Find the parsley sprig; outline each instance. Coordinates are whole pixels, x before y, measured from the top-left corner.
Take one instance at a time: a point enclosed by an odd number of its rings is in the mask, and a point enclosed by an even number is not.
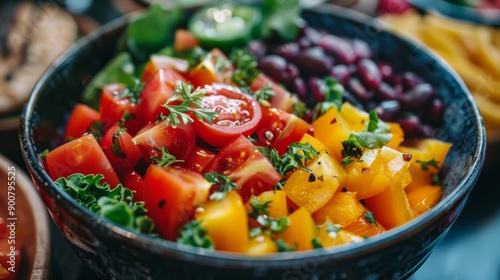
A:
[[[186,124],[194,121],[193,116],[200,120],[205,120],[210,123],[219,115],[213,110],[203,108],[201,102],[206,93],[206,91],[200,88],[193,90],[193,86],[188,83],[180,82],[177,86],[173,94],[162,107],[163,107],[169,110],[169,116],[160,115],[160,119],[168,119],[168,124],[175,128],[182,122],[182,123]]]
[[[209,199],[212,200],[220,200],[224,199],[227,193],[238,188],[238,186],[228,177],[220,174],[216,172],[211,172],[213,173],[206,173],[205,172],[204,177],[210,184],[211,182],[212,187],[216,187],[216,191],[210,195]]]
[[[343,94],[345,90],[343,86],[335,78],[328,77],[321,81],[320,90],[324,93],[325,97],[325,101],[317,103],[314,110],[313,120],[317,118],[325,113],[333,107],[340,109],[342,102]]]
[[[250,237],[255,237],[259,235],[264,234],[270,235],[274,233],[278,233],[282,232],[287,228],[290,223],[290,219],[286,216],[278,218],[269,217],[268,209],[272,201],[267,201],[261,204],[257,197],[253,196],[249,199],[249,204],[252,209],[248,214],[249,217],[254,219],[261,225],[258,227],[252,228],[250,232]]]
[[[424,171],[429,171],[429,166],[433,167],[438,170],[439,168],[439,161],[435,160],[435,158],[430,159],[432,160],[427,161],[419,160],[415,160],[421,165],[421,169]]]
[[[278,153],[275,149],[262,149],[263,154],[269,159],[277,171],[280,175],[285,176],[290,172],[300,168],[310,172],[310,169],[306,166],[308,161],[312,160],[317,157],[319,153],[309,142],[305,143],[296,142],[289,145],[287,152],[280,157]]]
[[[155,155],[150,157],[153,163],[158,166],[163,167],[169,166],[175,163],[180,163],[185,161],[183,160],[177,160],[177,158],[169,152],[165,146],[162,146],[162,149],[155,147],[155,149],[159,155]]]
[[[392,135],[390,132],[390,127],[386,123],[379,119],[376,112],[372,110],[369,113],[369,120],[366,131],[351,134],[346,141],[342,141],[343,150],[341,151],[343,159],[341,163],[344,167],[345,166],[360,158],[362,155],[364,148],[374,149],[383,147],[392,139]]]
[[[143,202],[133,202],[134,192],[120,184],[112,189],[108,183],[101,183],[101,180],[105,177],[101,174],[95,175],[91,174],[87,175],[76,173],[66,177],[61,177],[54,182],[72,197],[80,204],[94,212],[116,223],[133,231],[143,233],[152,233],[154,228],[154,222],[146,216],[146,210]]]
[[[207,231],[200,222],[196,220],[193,220],[183,226],[180,230],[180,237],[176,241],[181,244],[191,245],[192,246],[210,249],[214,249],[214,244],[212,239],[208,236]]]

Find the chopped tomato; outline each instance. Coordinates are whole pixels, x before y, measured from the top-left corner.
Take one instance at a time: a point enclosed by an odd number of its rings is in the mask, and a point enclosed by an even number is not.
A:
[[[84,104],[78,103],[74,107],[67,123],[64,136],[64,140],[70,140],[81,137],[89,128],[93,122],[100,120],[100,116],[99,112]]]
[[[178,236],[180,227],[194,218],[194,211],[197,204],[205,203],[208,197],[208,192],[211,186],[209,182],[204,179],[202,175],[189,169],[168,167],[164,168],[155,165],[151,165],[148,169],[144,178],[145,193],[144,194],[145,207],[148,211],[147,215],[153,220],[161,236],[169,240],[175,241]]]
[[[135,171],[131,171],[120,176],[120,178],[123,183],[124,187],[125,187],[135,192],[133,199],[135,203],[136,202],[144,201],[144,178],[139,173]]]
[[[251,195],[258,195],[263,192],[270,190],[280,181],[281,177],[276,171],[273,166],[261,152],[245,137],[241,135],[224,145],[221,149],[204,170],[204,173],[217,172],[228,177],[239,186],[238,192],[242,197],[245,203],[249,199]]]
[[[211,160],[215,157],[215,153],[204,148],[197,146],[195,146],[194,151],[190,158],[185,162],[184,167],[188,168],[197,172],[201,173]]]
[[[201,102],[202,108],[214,110],[218,115],[212,123],[202,120],[195,119],[195,128],[198,136],[210,145],[217,147],[222,146],[239,135],[248,136],[254,132],[262,117],[262,112],[259,104],[255,99],[248,95],[243,93],[239,88],[222,84],[213,84],[209,86],[205,86],[206,93]]]
[[[196,87],[201,87],[215,83],[229,83],[231,80],[231,75],[233,71],[233,67],[230,61],[227,57],[223,52],[216,48],[211,50],[209,54],[196,66],[190,71],[188,77],[191,83]]]
[[[125,128],[127,128],[128,132],[133,135],[143,126],[145,122],[139,106],[136,101],[131,96],[127,96],[127,92],[128,92],[123,84],[109,84],[104,87],[102,91],[100,103],[101,122],[104,124],[105,128],[109,128],[120,121],[124,119]]]
[[[134,167],[142,156],[139,147],[135,146],[132,141],[132,137],[126,130],[120,129],[119,125],[114,125],[105,133],[100,143],[101,146],[105,154],[119,177],[134,170]]]
[[[275,94],[275,96],[271,98],[270,102],[272,107],[280,109],[287,112],[293,112],[293,105],[299,102],[299,99],[295,96],[291,94],[288,90],[283,87],[279,85],[266,75],[264,73],[260,73],[254,80],[249,87],[253,91],[257,91],[265,87],[271,86]]]
[[[179,58],[163,55],[153,54],[144,69],[141,77],[141,81],[146,82],[150,80],[160,69],[166,69],[168,68],[173,69],[180,73],[186,73],[188,69],[189,65],[188,61]]]
[[[192,33],[185,29],[178,29],[175,31],[174,40],[174,50],[177,52],[181,52],[190,49],[199,45],[199,43],[197,39]]]
[[[144,131],[142,131],[135,136],[132,141],[140,147],[147,162],[151,162],[151,157],[156,156],[161,157],[161,149],[166,148],[169,153],[176,157],[177,160],[188,160],[194,151],[196,140],[196,136],[193,123],[185,124],[181,123],[175,128],[167,124],[167,120],[165,120]]]
[[[312,134],[313,132],[312,126],[304,120],[294,115],[279,109],[265,106],[261,106],[263,114],[262,119],[255,132],[256,136],[256,145],[261,146],[269,146],[277,150],[280,155],[286,153],[289,145],[295,142],[299,142],[305,133]]]
[[[140,101],[140,105],[145,121],[154,123],[156,122],[160,113],[168,115],[168,111],[166,108],[162,107],[174,93],[176,85],[180,82],[184,82],[187,83],[186,79],[180,74],[174,70],[169,68],[162,68],[148,81],[141,92]]]
[[[92,134],[88,134],[79,138],[75,139],[56,148],[49,152],[46,156],[47,167],[50,175],[53,180],[56,180],[61,177],[67,177],[75,173],[90,174],[101,174],[105,177],[101,180],[108,183],[112,189],[121,182],[120,181],[111,164],[97,141]]]

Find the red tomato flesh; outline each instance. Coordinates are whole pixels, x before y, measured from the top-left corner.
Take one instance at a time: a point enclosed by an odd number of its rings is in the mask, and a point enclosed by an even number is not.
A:
[[[198,136],[210,145],[217,147],[221,147],[229,141],[240,135],[247,136],[251,135],[255,130],[262,117],[262,112],[259,103],[252,97],[242,92],[239,88],[223,84],[215,84],[205,87],[207,92],[202,101],[202,107],[206,109],[211,109],[218,113],[218,117],[213,120],[213,124],[205,121],[195,120],[195,128]]]
[[[172,167],[162,168],[152,164],[147,171],[144,180],[145,191],[144,195],[145,201],[145,207],[148,211],[147,215],[153,220],[161,236],[168,240],[175,241],[179,234],[179,230],[182,225],[190,221],[193,217],[194,211],[197,204],[205,203],[208,197],[208,193],[211,185],[205,180],[201,174],[184,168],[174,168]]]
[[[100,113],[88,106],[84,104],[78,103],[80,104],[76,104],[73,110],[67,123],[64,136],[64,140],[70,140],[81,137],[89,128],[93,122],[100,120]]]

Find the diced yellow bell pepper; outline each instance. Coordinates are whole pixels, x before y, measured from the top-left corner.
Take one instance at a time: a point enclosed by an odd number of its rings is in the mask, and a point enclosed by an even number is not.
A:
[[[252,255],[261,255],[273,253],[277,252],[277,247],[273,240],[268,236],[266,234],[262,234],[250,239],[247,251],[247,254]]]
[[[203,212],[197,213],[195,218],[206,228],[208,236],[212,238],[214,242],[215,249],[218,250],[234,252],[247,252],[249,241],[249,233],[247,212],[240,196],[237,192],[232,191],[227,193],[224,199],[217,201],[211,201],[205,206]]]
[[[410,206],[417,214],[421,214],[429,210],[437,204],[441,199],[443,195],[442,188],[441,186],[421,185],[422,186],[417,186],[410,189],[405,189],[407,194],[408,199]]]
[[[281,239],[291,246],[296,245],[298,251],[304,250],[308,250],[313,249],[313,239],[317,237],[318,233],[318,230],[316,225],[310,214],[306,209],[302,207],[297,210],[293,213],[289,215],[290,224],[284,231],[277,236],[277,239]]]

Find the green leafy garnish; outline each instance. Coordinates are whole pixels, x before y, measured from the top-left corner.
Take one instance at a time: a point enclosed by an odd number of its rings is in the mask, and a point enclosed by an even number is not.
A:
[[[114,135],[113,134],[111,148],[112,154],[119,158],[126,158],[126,154],[124,152],[122,148],[119,140],[119,136],[124,132],[127,131],[123,128],[119,128]]]
[[[117,95],[117,98],[125,98],[130,99],[131,102],[135,104],[139,104],[141,92],[144,87],[145,84],[139,79],[135,79],[133,84],[126,87]]]
[[[211,124],[218,115],[215,111],[208,109],[204,109],[201,104],[202,98],[207,94],[205,90],[198,88],[193,91],[193,86],[188,83],[180,82],[177,86],[173,94],[166,103],[161,106],[169,110],[169,116],[160,115],[161,119],[168,119],[168,124],[175,128],[182,122],[182,123],[186,124],[194,121],[191,114],[199,120],[205,120]]]
[[[169,166],[175,163],[185,162],[183,161],[185,160],[177,160],[175,156],[169,153],[169,152],[164,145],[161,149],[155,147],[155,150],[160,154],[162,154],[160,156],[156,155],[150,157],[153,163],[158,166],[163,167]]]
[[[93,121],[91,125],[89,127],[86,132],[93,135],[97,142],[100,142],[102,139],[106,130],[104,125],[103,122],[99,121]]]
[[[359,159],[361,157],[363,150],[363,146],[359,143],[358,139],[355,134],[351,134],[347,140],[342,142],[341,143],[343,147],[343,149],[341,152],[343,158],[347,158],[351,160],[355,159]]]
[[[297,37],[299,29],[298,24],[297,25],[300,15],[300,0],[264,0],[263,3],[262,9],[264,13],[262,25],[262,37],[266,38],[270,38],[276,33],[285,41],[293,40]]]
[[[183,244],[209,249],[214,249],[214,244],[212,239],[207,235],[207,231],[200,222],[196,220],[193,220],[183,226],[180,230],[180,237],[176,241],[181,244]]]
[[[378,226],[377,222],[376,221],[373,213],[369,211],[367,211],[363,213],[364,216],[367,222],[369,222],[371,224]]]
[[[325,95],[325,101],[319,103],[315,106],[314,111],[313,120],[317,118],[325,113],[329,110],[334,107],[340,109],[342,102],[343,94],[345,90],[343,86],[335,79],[330,77],[326,77],[321,84],[320,89]]]
[[[256,58],[252,54],[245,50],[238,48],[232,51],[230,55],[231,60],[235,66],[235,70],[231,77],[232,81],[236,83],[238,86],[246,88],[250,86],[254,80],[261,72],[256,68],[258,64]]]
[[[134,192],[118,183],[115,188],[111,189],[109,183],[100,183],[104,176],[101,174],[95,175],[91,174],[87,175],[76,173],[65,178],[61,177],[54,182],[67,193],[74,198],[76,202],[111,221],[131,230],[136,232],[145,233],[152,233],[154,226],[153,221],[146,216],[146,210],[143,202],[133,202]]]
[[[271,162],[277,171],[280,175],[284,176],[288,173],[299,168],[301,168],[309,172],[311,170],[306,166],[308,161],[313,159],[317,157],[320,153],[309,143],[301,143],[297,142],[289,145],[287,152],[280,157],[275,149],[264,150],[264,154]]]
[[[323,244],[322,246],[320,239],[319,241],[319,238],[316,237],[312,239],[311,242],[313,246],[313,248],[318,249],[323,248]]]
[[[430,161],[416,160],[421,166],[421,169],[425,171],[427,171],[429,170],[429,166],[436,168],[434,169],[439,169],[439,161],[438,161],[433,158],[434,159],[428,160]]]
[[[432,180],[431,184],[435,186],[441,186],[442,184],[442,183],[440,179],[438,174],[431,174],[431,178]]]
[[[252,211],[248,213],[248,216],[252,218],[256,219],[261,215],[269,215],[268,209],[272,201],[265,201],[267,202],[261,204],[258,198],[254,196],[252,196],[249,201],[250,206],[252,207]]]
[[[206,173],[205,172],[204,177],[211,185],[216,187],[216,191],[210,195],[209,199],[212,200],[220,200],[224,199],[227,193],[238,188],[238,186],[228,177],[220,174],[216,172],[211,172],[213,173]]]
[[[284,240],[280,239],[275,239],[277,240],[273,240],[276,245],[279,252],[291,252],[296,250],[297,248],[297,244],[295,244],[291,245],[285,242]]]

